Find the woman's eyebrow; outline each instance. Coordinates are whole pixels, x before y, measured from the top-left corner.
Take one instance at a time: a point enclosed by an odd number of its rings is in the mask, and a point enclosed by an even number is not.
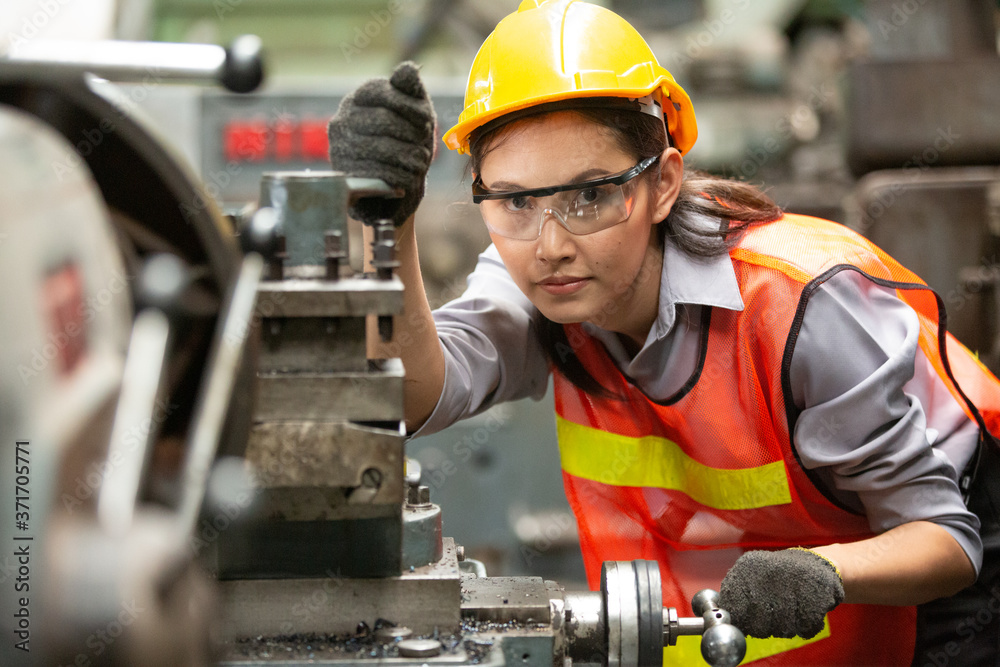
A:
[[[527,188],[517,183],[506,181],[497,181],[485,187],[492,192],[513,192],[525,190],[531,190],[544,189],[548,187],[558,187],[562,185],[584,182],[599,177],[613,173],[605,169],[595,168],[591,168],[578,174],[565,183]]]
[[[518,184],[507,181],[497,181],[490,185],[486,186],[491,192],[527,190]]]

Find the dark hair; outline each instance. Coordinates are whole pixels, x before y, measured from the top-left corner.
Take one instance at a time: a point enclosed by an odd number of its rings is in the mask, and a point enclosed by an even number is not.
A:
[[[657,227],[657,238],[661,247],[667,237],[683,251],[693,256],[708,257],[725,253],[734,246],[743,230],[754,224],[774,220],[782,216],[782,210],[761,190],[750,184],[718,177],[701,171],[685,169],[680,191],[670,213]],[[663,123],[653,116],[629,110],[587,107],[569,110],[587,120],[607,129],[619,148],[637,161],[663,153],[668,140]],[[541,317],[539,337],[550,360],[559,371],[576,386],[588,393],[608,397],[618,396],[599,383],[582,365],[562,325]],[[470,149],[472,172],[479,174],[483,158],[503,142],[507,136],[525,121],[540,119],[555,112],[542,109],[539,113],[491,128],[474,137]],[[705,229],[704,217],[720,220],[718,228]]]

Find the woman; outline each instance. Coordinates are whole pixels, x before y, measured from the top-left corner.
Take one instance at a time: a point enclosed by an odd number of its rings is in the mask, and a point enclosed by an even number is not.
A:
[[[490,35],[472,66],[464,113],[443,138],[448,147],[471,155],[473,193],[494,244],[482,254],[464,296],[432,313],[421,287],[412,219],[434,149],[434,112],[412,64],[399,66],[390,80],[370,81],[346,98],[330,125],[331,160],[335,169],[383,179],[407,193],[400,203],[361,202],[356,217],[395,219],[406,303],[394,343],[372,345],[375,356],[401,356],[406,368],[407,425],[415,435],[430,433],[505,400],[542,395],[553,374],[560,450],[567,495],[576,516],[590,584],[596,585],[603,560],[654,559],[660,563],[665,605],[685,608],[697,589],[721,586],[722,604],[751,639],[747,661],[773,656],[766,664],[923,664],[943,658],[951,664],[980,664],[995,657],[998,630],[984,623],[968,642],[957,632],[957,607],[975,612],[988,604],[992,569],[980,572],[983,556],[979,517],[965,505],[977,460],[992,457],[990,429],[999,433],[1000,384],[955,340],[939,336],[938,301],[920,280],[865,240],[837,224],[782,213],[765,195],[745,184],[684,171],[683,156],[698,136],[692,103],[630,25],[609,10],[573,0],[525,2]],[[684,648],[665,650],[667,663],[690,664]]]

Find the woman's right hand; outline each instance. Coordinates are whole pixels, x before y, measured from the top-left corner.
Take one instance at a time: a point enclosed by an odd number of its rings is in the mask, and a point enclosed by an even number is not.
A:
[[[423,424],[435,407],[442,392],[445,370],[443,353],[420,273],[415,231],[412,225],[400,226],[412,217],[424,194],[427,173],[435,151],[436,117],[432,103],[420,78],[417,66],[409,61],[396,67],[391,77],[368,80],[343,99],[336,114],[328,124],[331,167],[355,177],[377,178],[405,193],[402,199],[362,198],[350,209],[351,216],[369,225],[381,219],[392,219],[396,226],[396,258],[400,264],[396,272],[404,285],[404,313],[393,317],[394,339],[383,341],[376,327],[369,326],[368,351],[370,358],[401,358],[405,369],[404,395],[405,415],[408,430],[413,431]]]
[[[392,219],[396,226],[403,224],[415,211],[424,194],[426,175],[435,151],[436,117],[433,106],[414,63],[407,61],[397,66],[389,79],[379,78],[368,80],[343,99],[328,128],[331,168],[356,177],[377,178],[404,192],[402,199],[367,198],[359,200],[351,209],[351,216],[370,224],[380,219]]]

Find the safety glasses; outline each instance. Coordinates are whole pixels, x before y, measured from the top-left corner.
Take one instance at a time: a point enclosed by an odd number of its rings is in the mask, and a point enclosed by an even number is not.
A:
[[[510,192],[493,192],[485,188],[478,176],[472,184],[473,202],[480,205],[482,216],[489,230],[502,237],[520,240],[533,240],[539,237],[546,214],[551,214],[566,230],[575,235],[588,235],[608,228],[627,220],[634,208],[636,183],[633,179],[658,160],[658,155],[643,160],[633,167],[619,174],[574,184]]]

